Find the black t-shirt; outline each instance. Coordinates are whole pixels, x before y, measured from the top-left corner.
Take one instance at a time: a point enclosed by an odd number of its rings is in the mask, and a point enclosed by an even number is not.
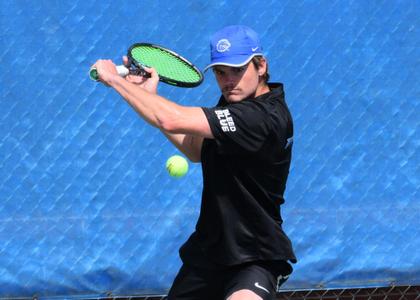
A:
[[[258,97],[230,104],[222,97],[215,108],[203,108],[215,139],[204,139],[201,154],[203,177],[203,185],[201,209],[195,231],[180,249],[180,254],[184,263],[205,267],[222,265],[227,266],[260,260],[288,260],[296,262],[291,243],[282,229],[282,219],[280,213],[280,206],[284,201],[283,195],[290,166],[293,135],[293,122],[284,97],[283,86],[279,84],[270,84],[271,91]]]

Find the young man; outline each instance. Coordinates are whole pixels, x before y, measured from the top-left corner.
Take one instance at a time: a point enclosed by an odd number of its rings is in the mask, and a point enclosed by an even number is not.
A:
[[[222,94],[217,105],[211,108],[181,106],[156,94],[159,75],[152,69],[147,69],[152,75],[150,79],[128,75],[125,79],[118,76],[114,64],[110,61],[98,60],[95,65],[101,81],[116,90],[137,112],[145,120],[162,131],[170,141],[192,161],[201,162],[203,171],[203,185],[201,211],[195,231],[181,248],[180,253],[183,264],[168,295],[169,300],[187,299],[208,300],[224,299],[235,300],[274,299],[277,287],[285,281],[292,270],[290,262],[296,262],[291,243],[281,227],[280,205],[284,202],[283,196],[290,167],[293,132],[292,119],[284,99],[282,84],[268,84],[268,66],[257,35],[252,29],[244,26],[229,26],[216,33],[211,40],[211,64],[205,69],[212,68]]]

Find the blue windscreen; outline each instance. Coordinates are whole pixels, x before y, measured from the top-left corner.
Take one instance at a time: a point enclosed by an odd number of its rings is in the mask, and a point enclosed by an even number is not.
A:
[[[246,4],[242,1],[77,1],[0,1],[0,297],[16,297],[103,294],[123,295],[166,294],[180,265],[178,249],[194,229],[199,210],[202,184],[200,164],[190,164],[188,175],[178,179],[170,178],[165,169],[166,160],[178,152],[160,132],[143,121],[115,91],[88,79],[89,68],[99,58],[113,59],[118,65],[130,45],[136,42],[156,43],[176,51],[203,69],[209,60],[209,37],[224,25],[243,24],[254,28],[260,35],[273,81],[283,82],[295,128],[293,160],[282,211],[285,230],[291,238],[299,261],[284,289],[384,286],[395,284],[420,284],[420,1],[251,1]],[[217,103],[219,92],[212,73],[207,71],[203,85],[193,89],[182,89],[161,84],[158,93],[182,105],[211,107]]]

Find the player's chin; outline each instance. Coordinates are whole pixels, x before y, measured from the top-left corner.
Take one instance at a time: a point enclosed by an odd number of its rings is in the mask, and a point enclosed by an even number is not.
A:
[[[224,98],[225,98],[227,102],[232,103],[240,102],[246,98],[244,95],[236,93],[225,93]]]

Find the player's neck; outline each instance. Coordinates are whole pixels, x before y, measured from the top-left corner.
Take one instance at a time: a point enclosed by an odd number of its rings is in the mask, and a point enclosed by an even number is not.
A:
[[[257,97],[266,93],[270,92],[270,89],[267,83],[265,82],[260,82],[255,93],[255,97]]]

